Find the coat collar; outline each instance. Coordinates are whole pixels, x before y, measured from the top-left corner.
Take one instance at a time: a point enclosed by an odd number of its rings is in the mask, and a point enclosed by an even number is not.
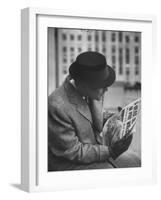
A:
[[[70,83],[71,78],[72,77],[68,76],[65,81],[63,85],[65,89],[67,95],[70,102],[76,106],[76,108],[81,115],[83,116],[92,123],[92,118],[91,113],[89,107],[87,103],[83,98],[78,92],[74,86]]]

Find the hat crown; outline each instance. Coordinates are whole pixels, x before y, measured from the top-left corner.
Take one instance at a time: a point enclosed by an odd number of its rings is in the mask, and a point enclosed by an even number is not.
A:
[[[105,56],[97,52],[93,52],[92,51],[88,52],[85,52],[81,54],[77,57],[76,62],[79,66],[84,67],[86,69],[100,70],[106,67],[107,63],[106,65],[106,60]]]
[[[91,51],[87,52],[85,52],[78,55],[75,62],[70,65],[69,69],[69,73],[74,80],[79,80],[84,81],[90,85],[92,85],[96,88],[103,88],[112,85],[115,80],[115,73],[113,69],[109,66],[107,65],[105,56],[104,55],[97,52]]]

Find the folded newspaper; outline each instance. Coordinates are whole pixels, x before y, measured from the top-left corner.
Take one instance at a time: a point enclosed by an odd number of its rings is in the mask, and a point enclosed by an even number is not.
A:
[[[103,144],[109,146],[113,144],[117,141],[119,140],[126,135],[131,133],[136,123],[138,116],[140,112],[141,106],[141,99],[138,99],[125,106],[119,113],[115,114],[108,119],[107,120],[104,125],[102,133],[103,140]]]

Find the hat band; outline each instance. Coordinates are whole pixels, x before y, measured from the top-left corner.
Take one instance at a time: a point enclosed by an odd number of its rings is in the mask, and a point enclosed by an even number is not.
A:
[[[77,67],[77,69],[84,70],[84,71],[88,71],[88,70],[92,72],[95,71],[99,71],[105,68],[106,67],[106,63],[101,64],[97,65],[91,65],[93,66],[87,65],[83,65],[79,63],[76,61],[75,64]]]
[[[83,80],[89,82],[95,82],[99,81],[102,82],[108,78],[109,76],[109,71],[104,68],[104,69],[92,71],[88,70],[83,70],[85,71],[81,70],[77,70],[77,74],[81,80]]]

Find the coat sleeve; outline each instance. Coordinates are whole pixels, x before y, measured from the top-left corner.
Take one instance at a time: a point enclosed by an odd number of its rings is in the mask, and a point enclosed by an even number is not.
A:
[[[72,122],[70,118],[62,108],[56,108],[51,107],[49,108],[48,125],[48,143],[49,147],[54,155],[66,158],[67,159],[77,163],[89,163],[103,161],[107,160],[109,156],[109,150],[107,146],[96,144],[95,145],[91,144],[84,144],[79,141],[79,139],[76,134],[75,129]]]

